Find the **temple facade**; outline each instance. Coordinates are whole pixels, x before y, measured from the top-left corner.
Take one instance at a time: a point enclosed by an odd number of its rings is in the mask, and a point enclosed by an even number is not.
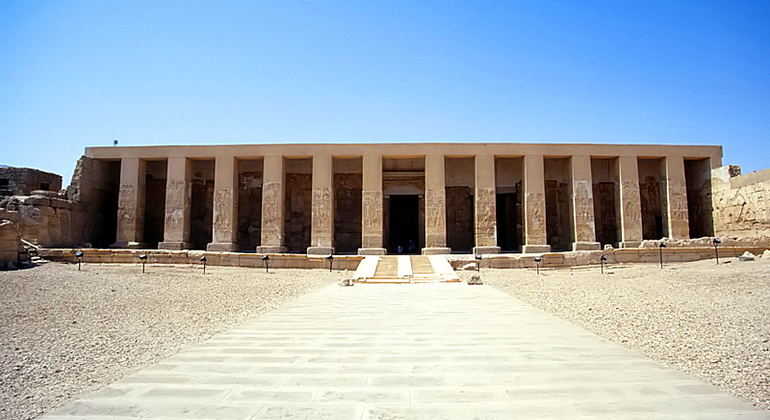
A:
[[[722,146],[475,143],[417,144],[290,144],[202,146],[100,147],[85,149],[94,174],[86,187],[94,215],[91,242],[96,246],[275,253],[335,254],[462,253],[537,252],[599,249],[603,246],[636,247],[644,239],[687,239],[714,235],[711,194],[711,170],[721,166]]]

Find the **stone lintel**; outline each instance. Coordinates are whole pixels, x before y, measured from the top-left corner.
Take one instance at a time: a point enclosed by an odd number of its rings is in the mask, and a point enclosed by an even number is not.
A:
[[[601,250],[601,244],[598,242],[573,242],[572,247],[573,251],[590,250]]]
[[[618,244],[620,248],[637,248],[641,245],[641,241],[622,241]]]
[[[451,248],[447,247],[425,247],[427,248],[422,248],[421,253],[423,255],[440,255],[451,254]]]
[[[379,248],[373,247],[375,248],[359,248],[357,252],[358,255],[387,255],[387,252],[385,248]]]
[[[169,241],[165,241],[158,244],[158,249],[177,250],[182,250],[189,249],[191,243],[185,242]]]
[[[288,249],[284,246],[257,246],[256,251],[256,253],[262,254],[266,254],[285,253]]]
[[[549,245],[523,245],[522,249],[522,253],[526,254],[541,253],[551,252],[551,246]]]
[[[306,253],[308,255],[333,255],[334,253],[334,248],[332,247],[316,246],[312,247],[308,247]]]
[[[501,248],[497,246],[475,246],[477,247],[473,247],[473,254],[499,254],[501,250]]]
[[[217,243],[209,243],[206,249],[207,251],[218,252],[230,252],[237,251],[237,245],[233,243],[225,242],[221,242]]]

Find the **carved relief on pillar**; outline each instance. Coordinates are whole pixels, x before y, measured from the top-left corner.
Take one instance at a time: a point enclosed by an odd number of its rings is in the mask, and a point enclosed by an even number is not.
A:
[[[584,180],[574,182],[574,200],[575,222],[575,230],[576,242],[595,242],[595,237],[594,208],[593,201],[592,187],[589,182]]]
[[[496,246],[495,233],[496,224],[495,205],[495,201],[496,197],[494,188],[476,188],[476,247],[491,246]]]
[[[637,231],[641,232],[641,206],[639,186],[636,182],[630,181],[626,181],[622,183],[621,195],[622,205],[622,221],[625,231]],[[637,238],[633,238],[630,240],[641,240],[641,237]]]
[[[119,223],[124,226],[132,226],[136,223],[137,210],[136,208],[138,204],[137,199],[137,189],[135,185],[129,184],[122,184],[119,186],[118,217]]]
[[[446,195],[444,190],[428,190],[426,193],[426,247],[446,247],[446,225],[445,221],[446,209]]]
[[[169,180],[167,183],[166,198],[166,213],[165,228],[167,238],[171,232],[176,232],[180,234],[183,232],[184,224],[185,201],[185,197],[187,193],[186,188],[186,182],[183,180]],[[177,236],[170,236],[175,238]]]
[[[378,248],[382,247],[383,241],[383,199],[381,191],[362,191],[363,221],[362,248]]]
[[[312,232],[315,234],[330,234],[332,221],[331,216],[332,206],[331,189],[327,187],[313,188],[312,209]]]
[[[669,234],[672,238],[685,238],[689,236],[689,231],[688,212],[686,190],[685,181],[682,179],[668,180],[669,196],[669,200],[668,204],[669,212],[669,221],[671,228]]]
[[[216,188],[214,194],[214,219],[213,223],[216,234],[218,240],[230,240],[233,236],[233,220],[232,216],[234,203],[233,194],[233,189],[225,187],[223,188]],[[224,235],[224,237],[219,238],[220,235]]]
[[[262,224],[263,242],[267,242],[263,239],[269,239],[271,243],[265,243],[262,245],[275,245],[275,241],[280,241],[281,235],[281,219],[283,216],[281,213],[281,183],[275,182],[265,182],[263,186],[263,201]]]
[[[531,245],[547,245],[546,235],[545,206],[545,198],[544,193],[538,192],[530,192],[526,194],[525,200],[526,222],[526,244]]]

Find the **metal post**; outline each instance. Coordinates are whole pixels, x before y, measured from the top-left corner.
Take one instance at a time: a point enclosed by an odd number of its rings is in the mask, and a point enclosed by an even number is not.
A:
[[[200,260],[203,264],[203,273],[205,276],[206,268],[206,263],[207,259],[205,255],[201,257]]]
[[[327,258],[327,259],[329,262],[329,272],[332,272],[333,264],[333,255],[329,255]]]
[[[722,241],[718,238],[714,238],[713,240],[714,248],[715,252],[716,264],[719,264],[718,253],[718,246],[721,242]]]
[[[264,255],[262,258],[263,262],[264,261],[266,273],[269,273],[269,257],[268,255]]]
[[[540,263],[542,260],[542,256],[536,256],[535,255],[534,260],[536,263],[536,270],[538,276],[539,274],[539,267]]]
[[[665,243],[661,242],[659,245],[659,250],[660,266],[661,270],[663,267],[663,248],[667,247],[666,246]]]
[[[142,273],[145,273],[145,264],[147,259],[147,255],[145,254],[141,254],[139,257],[139,258],[142,263]]]

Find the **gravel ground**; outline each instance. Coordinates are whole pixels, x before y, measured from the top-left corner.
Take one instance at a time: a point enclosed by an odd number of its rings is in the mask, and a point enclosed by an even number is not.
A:
[[[278,307],[284,302],[342,279],[343,272],[280,269],[267,274],[261,269],[208,267],[204,276],[199,267],[181,266],[147,266],[147,274],[142,274],[140,265],[111,265],[85,264],[80,273],[75,265],[49,263],[35,268],[15,271],[0,271],[0,361],[0,419],[31,419],[65,403],[81,393],[98,389],[139,368],[163,359],[192,343],[200,342],[250,317]]]
[[[666,265],[662,270],[656,265],[613,265],[601,276],[599,267],[545,270],[538,276],[534,270],[482,270],[481,275],[484,282],[530,304],[632,349],[636,349],[664,364],[694,375],[764,409],[770,409],[770,259],[743,262],[731,257],[730,263],[717,265],[711,260]]]

